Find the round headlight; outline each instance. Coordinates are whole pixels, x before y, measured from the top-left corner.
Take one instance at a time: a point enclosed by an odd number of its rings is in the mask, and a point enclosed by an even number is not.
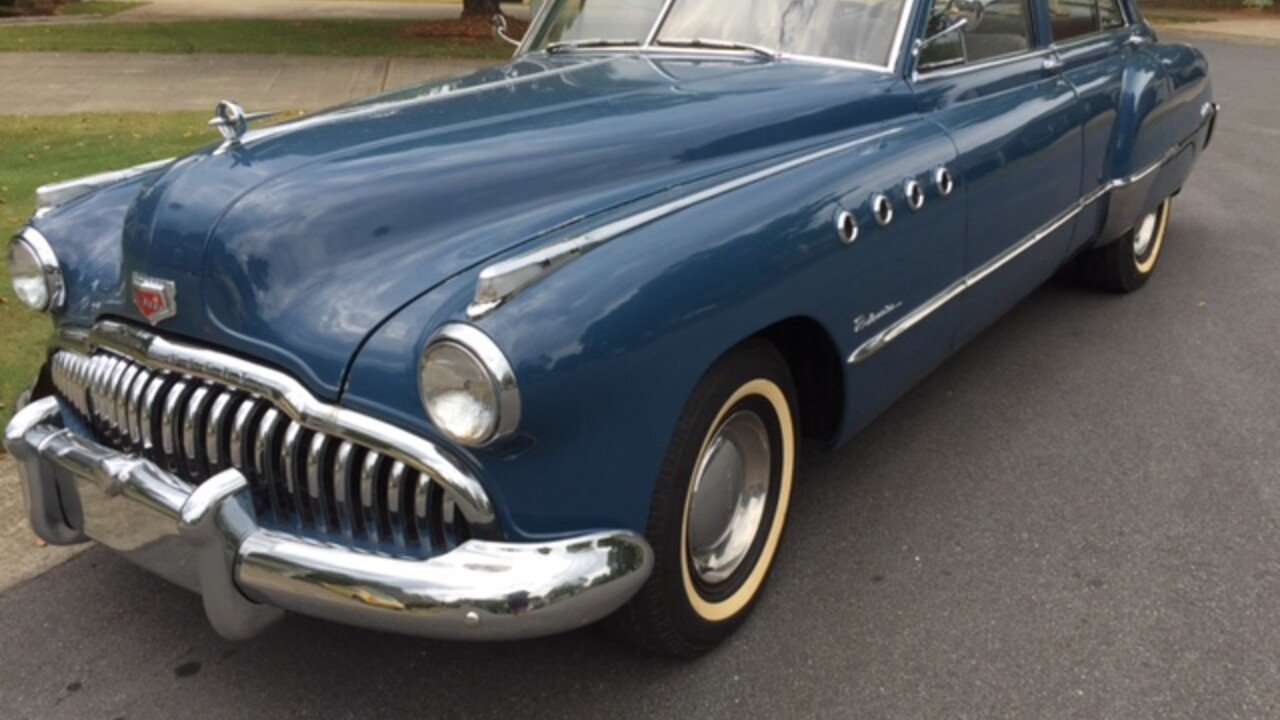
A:
[[[10,241],[8,256],[9,270],[14,291],[20,300],[29,307],[40,312],[60,310],[64,297],[63,279],[56,256],[47,241],[37,232],[29,229]]]
[[[519,398],[514,376],[505,357],[488,336],[468,325],[449,325],[442,329],[428,346],[420,363],[419,384],[423,405],[434,424],[453,440],[470,447],[481,447],[513,432],[519,420]]]

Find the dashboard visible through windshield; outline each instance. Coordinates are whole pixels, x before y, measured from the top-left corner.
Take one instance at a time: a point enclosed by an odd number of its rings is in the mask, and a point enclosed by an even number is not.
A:
[[[888,65],[906,0],[678,0],[668,3],[664,0],[551,0],[534,31],[526,50],[556,52],[599,48],[648,46],[751,51],[762,54],[779,54],[834,59],[881,66]]]

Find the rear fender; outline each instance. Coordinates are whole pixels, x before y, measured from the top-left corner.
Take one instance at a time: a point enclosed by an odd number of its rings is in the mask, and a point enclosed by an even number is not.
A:
[[[1124,84],[1106,164],[1107,171],[1108,192],[1098,201],[1105,204],[1097,245],[1106,244],[1124,235],[1144,215],[1182,188],[1207,140],[1214,113],[1207,63],[1201,53],[1193,47],[1179,44],[1157,44],[1133,54],[1133,60],[1124,76]]]

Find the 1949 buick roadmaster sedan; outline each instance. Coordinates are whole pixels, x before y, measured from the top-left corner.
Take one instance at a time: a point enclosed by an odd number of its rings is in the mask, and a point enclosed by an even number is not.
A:
[[[1160,42],[1127,0],[553,0],[541,10],[511,62],[470,76],[370,99],[275,126],[247,129],[252,117],[230,102],[219,107],[220,144],[178,159],[41,188],[38,214],[9,246],[13,283],[24,302],[53,316],[57,333],[29,398],[7,427],[6,444],[20,464],[35,532],[49,543],[100,542],[202,595],[209,620],[226,637],[247,638],[290,611],[354,625],[433,638],[506,640],[565,631],[608,617],[624,632],[658,651],[691,656],[721,641],[751,612],[775,560],[794,487],[800,439],[841,444],[968,339],[1061,268],[1107,291],[1132,292],[1152,275],[1163,248],[1171,204],[1211,137],[1217,113],[1203,56],[1191,47]]]

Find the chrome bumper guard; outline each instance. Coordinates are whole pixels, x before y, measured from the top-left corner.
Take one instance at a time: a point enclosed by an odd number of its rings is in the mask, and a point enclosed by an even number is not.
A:
[[[149,461],[105,448],[63,427],[59,400],[45,397],[19,410],[7,427],[4,444],[18,461],[32,526],[37,535],[51,544],[72,544],[92,539],[117,550],[136,563],[202,595],[207,618],[221,635],[235,640],[251,637],[282,617],[285,610],[367,628],[440,639],[495,640],[534,637],[570,630],[599,620],[624,604],[644,583],[652,569],[652,551],[642,537],[625,531],[595,533],[569,539],[534,543],[504,543],[470,539],[449,553],[426,559],[390,558],[258,527],[251,514],[245,477],[230,469],[195,487]]]

